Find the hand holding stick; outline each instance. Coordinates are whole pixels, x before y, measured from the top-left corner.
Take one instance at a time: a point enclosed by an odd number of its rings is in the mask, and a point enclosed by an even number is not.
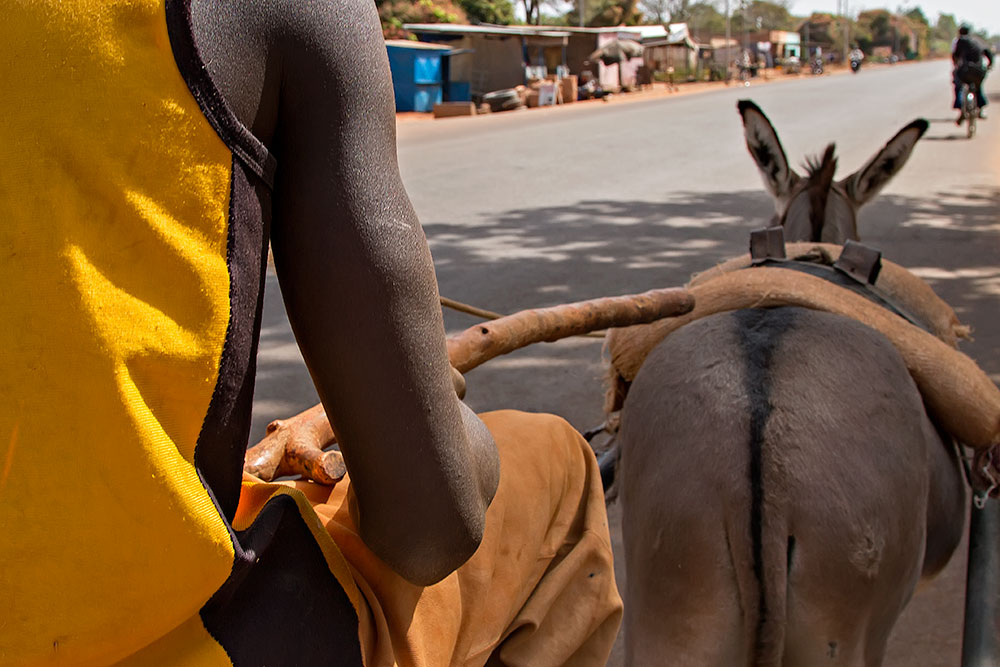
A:
[[[549,342],[602,329],[630,326],[688,313],[694,306],[694,298],[685,289],[669,288],[648,291],[640,294],[602,298],[544,308],[526,310],[485,323],[473,326],[447,340],[448,354],[454,370],[453,377],[458,395],[464,396],[464,373],[493,358],[537,342]],[[297,474],[322,484],[333,484],[343,478],[346,471],[340,452],[322,450],[335,442],[335,435],[321,403],[285,420],[277,420],[268,425],[266,436],[246,452],[244,471],[268,482],[280,476]]]

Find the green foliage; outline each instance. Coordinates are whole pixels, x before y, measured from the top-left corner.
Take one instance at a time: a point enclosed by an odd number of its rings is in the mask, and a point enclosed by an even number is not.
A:
[[[638,6],[647,22],[653,24],[665,24],[670,22],[670,9],[668,0],[639,0]]]
[[[384,38],[390,39],[402,39],[413,38],[401,27],[407,23],[462,23],[467,20],[465,12],[450,0],[376,0],[376,4],[381,21]]]
[[[938,16],[936,23],[931,29],[929,37],[929,53],[936,56],[943,57],[950,55],[951,46],[951,42],[957,34],[958,24],[954,15],[941,13]]]
[[[598,0],[594,2],[589,2],[587,8],[586,25],[590,27],[607,27],[625,24],[634,24],[636,18],[634,14],[635,0]]]
[[[731,20],[731,29],[734,36],[746,32],[753,33],[761,31],[780,30],[794,30],[797,26],[797,21],[790,13],[787,7],[787,3],[775,3],[764,0],[754,0],[750,2],[734,2]]]
[[[697,42],[707,43],[714,36],[721,36],[725,34],[725,16],[721,13],[709,2],[697,2],[689,7],[688,27],[693,39]]]
[[[464,10],[469,20],[500,25],[508,25],[514,22],[514,6],[510,0],[456,0],[459,7]]]
[[[688,0],[667,0],[667,8],[670,18],[669,23],[677,23],[688,22],[690,19],[690,12],[692,3]]]
[[[853,34],[853,41],[857,42],[864,52],[870,54],[875,47],[891,47],[894,52],[899,50],[901,44],[912,31],[902,18],[894,15],[883,9],[864,11],[859,14]]]
[[[923,25],[924,26],[929,28],[930,24],[920,7],[916,5],[913,9],[906,12],[905,16],[912,21]]]
[[[904,14],[903,27],[908,28],[913,37],[907,45],[905,56],[911,58],[915,57],[922,58],[930,55],[930,42],[931,28],[925,17],[919,7],[918,7]]]
[[[958,27],[958,22],[953,14],[942,14],[938,14],[938,19],[932,31],[932,37],[935,39],[949,42],[957,35]]]

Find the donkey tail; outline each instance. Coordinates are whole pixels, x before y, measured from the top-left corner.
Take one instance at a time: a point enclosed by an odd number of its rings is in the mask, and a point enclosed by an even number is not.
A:
[[[794,536],[782,535],[774,535],[774,540],[766,540],[759,561],[755,560],[754,569],[758,593],[752,628],[751,667],[780,667],[783,663],[785,645],[787,618],[788,574],[794,547]]]
[[[755,527],[751,526],[751,543],[734,538],[733,531],[729,536],[730,555],[735,572],[743,623],[746,661],[747,667],[781,667],[783,659],[786,633],[788,574],[789,565],[795,546],[794,537],[788,536],[783,540],[776,535],[775,539],[758,541],[752,538]],[[748,534],[743,531],[739,531],[744,537]]]
[[[748,548],[741,559],[733,552],[747,641],[748,667],[780,667],[784,654],[790,546],[794,547],[794,540],[788,534],[787,507],[782,495],[767,488],[781,474],[781,467],[768,460],[773,443],[768,442],[767,427],[773,405],[769,393],[773,383],[771,361],[779,341],[791,325],[789,311],[778,313],[760,310],[745,310],[734,313],[740,324],[738,331],[745,358],[745,390],[749,400],[747,458],[749,512],[740,514],[750,523],[739,534],[750,537]]]

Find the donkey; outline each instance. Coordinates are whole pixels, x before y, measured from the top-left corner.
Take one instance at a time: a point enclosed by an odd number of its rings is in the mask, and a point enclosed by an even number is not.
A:
[[[967,492],[954,441],[934,425],[899,353],[879,332],[839,315],[793,307],[724,312],[692,322],[667,337],[648,355],[630,388],[621,413],[617,474],[627,572],[624,623],[626,663],[631,666],[876,666],[882,664],[889,634],[920,579],[938,574],[961,540]],[[834,183],[832,146],[803,178],[790,169],[776,134],[762,112],[750,102],[740,102],[748,146],[777,202],[778,217],[793,238],[835,241],[856,237],[855,211],[896,173],[927,124],[917,121],[904,128],[864,168],[841,182]]]
[[[755,103],[742,99],[737,106],[743,120],[746,143],[762,177],[766,188],[774,199],[776,212],[773,223],[783,226],[785,240],[824,242],[842,244],[848,240],[858,240],[857,211],[878,193],[902,167],[908,159],[914,146],[929,127],[925,119],[914,120],[903,128],[859,170],[840,181],[834,181],[837,160],[834,155],[834,144],[829,144],[821,157],[807,160],[805,177],[790,168],[784,150],[770,121]]]

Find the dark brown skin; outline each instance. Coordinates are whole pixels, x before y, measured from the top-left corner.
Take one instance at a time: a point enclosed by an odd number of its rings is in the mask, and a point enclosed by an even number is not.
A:
[[[455,396],[435,276],[426,240],[401,182],[396,157],[394,105],[388,63],[376,10],[371,0],[341,0],[304,3],[293,0],[266,0],[258,2],[192,0],[195,40],[212,76],[238,117],[275,153],[278,163],[273,201],[261,190],[261,207],[270,213],[270,235],[276,271],[293,331],[331,422],[350,474],[355,500],[350,510],[366,544],[393,569],[415,584],[431,584],[442,579],[472,556],[481,539],[485,513],[499,482],[499,463],[494,442],[482,422]]]

